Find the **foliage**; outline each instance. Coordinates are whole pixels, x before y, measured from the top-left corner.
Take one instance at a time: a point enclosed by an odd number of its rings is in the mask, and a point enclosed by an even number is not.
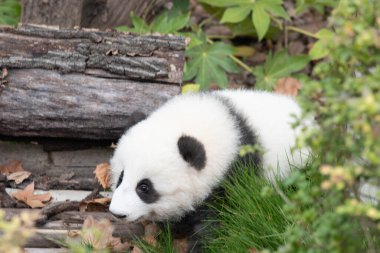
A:
[[[278,17],[286,19],[289,19],[289,16],[282,6],[283,2],[282,0],[259,0],[255,1],[247,0],[241,0],[237,1],[233,0],[220,0],[216,1],[212,0],[200,0],[199,2],[205,3],[213,6],[224,7],[226,8],[223,15],[221,19],[221,23],[225,23],[228,22],[233,23],[237,23],[242,21],[249,15],[251,15],[252,22],[257,32],[259,40],[263,39],[267,32],[270,26],[271,17]]]
[[[284,201],[269,182],[262,178],[255,175],[254,171],[260,169],[253,166],[243,166],[238,164],[233,168],[237,172],[232,176],[230,180],[222,183],[226,193],[226,197],[218,200],[216,204],[213,204],[216,214],[215,220],[213,220],[214,226],[211,226],[213,231],[211,238],[207,239],[206,248],[206,252],[249,252],[249,250],[275,249],[285,242],[284,233],[286,229],[291,223],[284,213],[281,207]],[[292,192],[291,188],[280,187],[288,194]]]
[[[289,56],[287,52],[284,50],[273,54],[275,55],[269,54],[267,59],[264,65],[256,67],[253,71],[253,73],[256,77],[256,87],[260,89],[265,89],[272,90],[278,79],[288,76],[293,73],[303,69],[309,62],[308,56],[303,55],[293,56]]]
[[[19,18],[21,14],[21,5],[20,0],[0,0],[0,24],[13,25],[17,25]]]
[[[5,221],[5,212],[1,210],[0,211],[0,252],[15,253],[20,253],[24,252],[22,247],[27,241],[34,233],[34,222],[38,217],[37,213],[23,212],[18,216],[13,217],[10,221]]]
[[[327,59],[317,64],[311,78],[305,78],[302,104],[305,111],[305,119],[315,115],[317,120],[316,127],[309,129],[299,141],[299,145],[308,145],[317,157],[313,172],[321,175],[323,179],[319,187],[315,187],[312,191],[307,191],[301,186],[308,184],[310,180],[301,177],[295,180],[299,190],[291,197],[292,204],[285,206],[291,218],[299,221],[287,231],[287,244],[280,248],[278,252],[376,252],[380,247],[380,213],[378,201],[372,202],[365,201],[364,194],[360,189],[363,184],[369,185],[374,182],[380,182],[380,95],[379,91],[380,75],[380,1],[342,0],[331,16],[331,30],[327,36],[320,36],[319,46],[322,50],[322,55],[327,55]],[[375,188],[376,193],[373,197],[379,200],[379,189]]]
[[[213,44],[204,43],[187,50],[186,55],[188,58],[185,69],[185,73],[184,80],[189,80],[196,76],[195,81],[200,84],[202,88],[208,88],[213,81],[223,88],[227,87],[228,82],[227,77],[224,71],[233,72],[237,72],[237,68],[235,63],[233,61],[229,56],[234,52],[234,48],[231,46],[221,42],[217,42]]]

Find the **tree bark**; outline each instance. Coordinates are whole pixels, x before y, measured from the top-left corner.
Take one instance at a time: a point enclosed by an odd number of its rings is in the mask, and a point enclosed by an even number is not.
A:
[[[147,1],[133,0],[52,0],[22,0],[22,11],[21,22],[24,24],[37,24],[55,26],[62,28],[72,28],[76,27],[95,28],[105,29],[123,25],[131,25],[130,13],[133,12],[137,15],[147,20],[151,20],[163,7],[167,3],[171,0],[153,0]]]
[[[107,32],[75,30],[59,30],[31,27],[26,27],[15,30],[5,28],[0,30],[0,66],[8,69],[8,75],[1,81],[0,92],[0,135],[19,136],[34,136],[112,140],[116,139],[142,114],[148,114],[171,97],[179,93],[183,67],[185,42],[183,38],[171,36],[136,36]]]

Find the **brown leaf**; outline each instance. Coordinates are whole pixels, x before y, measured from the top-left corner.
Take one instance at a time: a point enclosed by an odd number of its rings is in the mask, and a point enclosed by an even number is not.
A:
[[[112,236],[113,227],[109,220],[103,219],[99,221],[95,220],[91,215],[84,221],[83,228],[79,234],[81,238],[83,244],[87,244],[92,246],[95,251],[105,249],[110,247],[113,251],[111,252],[124,252],[130,248],[130,244],[126,242],[125,244],[121,242],[120,238],[116,238]]]
[[[152,236],[156,237],[160,233],[160,229],[158,225],[155,223],[149,223],[144,226],[145,232],[145,236]]]
[[[110,164],[108,163],[101,163],[100,165],[99,163],[94,171],[95,176],[104,189],[109,188],[110,186]]]
[[[254,55],[255,53],[255,49],[253,47],[247,46],[238,46],[234,48],[236,49],[234,50],[236,50],[234,54],[235,56],[244,57],[249,57]]]
[[[10,181],[14,180],[16,184],[20,184],[21,183],[26,179],[30,177],[31,173],[32,172],[24,171],[20,171],[12,173],[7,176],[7,179]]]
[[[143,253],[143,251],[139,248],[136,246],[134,246],[132,251],[130,252],[133,253]]]
[[[250,248],[249,251],[249,253],[257,253],[257,250],[253,248]]]
[[[108,211],[108,207],[111,200],[110,198],[99,198],[95,199],[86,201],[82,201],[80,204],[80,211],[83,212],[104,212]]]
[[[174,247],[175,248],[177,253],[185,253],[187,252],[188,244],[187,238],[182,238],[184,239],[176,239],[173,241]]]
[[[8,75],[8,71],[7,68],[2,68],[2,72],[1,79],[5,79]]]
[[[8,174],[21,171],[24,171],[21,161],[17,160],[13,160],[1,166],[0,167],[0,173],[2,173],[6,175],[10,175]]]
[[[32,208],[36,208],[43,207],[45,206],[47,202],[51,200],[51,195],[50,193],[40,194],[37,195],[33,194],[34,190],[34,182],[33,182],[27,186],[22,190],[16,192],[12,194],[13,197],[18,200],[25,203]]]
[[[289,95],[294,97],[297,96],[298,92],[298,91],[301,87],[302,86],[299,80],[291,77],[283,77],[285,78],[281,78],[278,80],[274,89],[275,92],[281,94]]]

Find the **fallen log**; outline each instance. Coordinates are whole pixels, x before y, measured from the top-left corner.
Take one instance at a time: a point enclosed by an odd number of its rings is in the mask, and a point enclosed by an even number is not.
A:
[[[144,114],[148,114],[171,97],[179,93],[183,67],[185,42],[184,38],[172,36],[137,36],[112,32],[105,32],[82,30],[63,30],[26,26],[18,29],[0,28],[0,65],[3,69],[3,76],[0,82],[0,135],[11,136],[34,136],[115,140],[135,121]]]

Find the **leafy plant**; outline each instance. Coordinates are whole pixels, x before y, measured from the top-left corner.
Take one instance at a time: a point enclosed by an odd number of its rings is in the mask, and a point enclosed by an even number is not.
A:
[[[242,21],[249,15],[251,15],[251,19],[254,26],[258,35],[259,40],[263,39],[267,32],[270,26],[271,18],[280,18],[289,19],[289,16],[282,6],[283,0],[258,0],[254,1],[248,0],[241,0],[237,1],[233,0],[220,0],[216,1],[210,0],[200,0],[199,2],[205,3],[213,6],[222,7],[226,8],[223,15],[221,19],[221,23],[237,23]]]
[[[380,21],[380,1],[341,0],[330,19],[330,28],[335,32],[328,32],[326,36],[320,36],[317,56],[326,55],[326,59],[315,66],[312,77],[304,80],[302,103],[306,118],[316,117],[316,126],[307,130],[303,138],[299,140],[299,145],[307,145],[316,156],[313,173],[321,175],[322,182],[310,191],[306,191],[302,186],[309,183],[308,179],[300,177],[295,180],[299,190],[291,197],[292,204],[285,207],[290,218],[299,221],[287,230],[287,243],[278,252],[377,252],[380,247],[380,211],[379,207],[380,153],[380,97],[379,93],[380,73]],[[375,201],[369,201],[370,197]]]
[[[149,25],[142,19],[137,16],[133,13],[131,13],[132,22],[133,26],[132,28],[125,26],[120,26],[116,28],[119,31],[127,31],[140,34],[151,33],[156,32],[166,34],[171,33],[175,33],[187,26],[189,21],[189,13],[182,13],[167,11],[165,11],[153,20]]]
[[[286,77],[293,73],[303,69],[309,62],[309,57],[305,55],[289,56],[287,52],[283,50],[272,55],[270,52],[264,65],[256,67],[253,71],[253,73],[256,77],[256,87],[260,89],[272,90],[277,80],[282,77]]]
[[[20,0],[0,0],[0,24],[15,25],[19,24],[18,23],[19,18],[21,14],[21,7]]]
[[[5,221],[5,212],[2,210],[0,210],[0,252],[4,252],[21,253],[25,251],[21,248],[34,233],[35,233],[34,224],[38,217],[38,213],[24,212],[17,216],[13,217],[10,221]]]
[[[214,81],[219,86],[224,88],[227,87],[228,81],[225,71],[232,72],[237,72],[238,70],[236,65],[230,57],[229,59],[229,55],[233,54],[234,48],[224,43],[218,42],[212,44],[204,43],[187,50],[185,55],[188,57],[188,61],[186,63],[184,80],[189,80],[195,78],[196,83],[200,84],[202,89],[208,88],[210,84]]]

